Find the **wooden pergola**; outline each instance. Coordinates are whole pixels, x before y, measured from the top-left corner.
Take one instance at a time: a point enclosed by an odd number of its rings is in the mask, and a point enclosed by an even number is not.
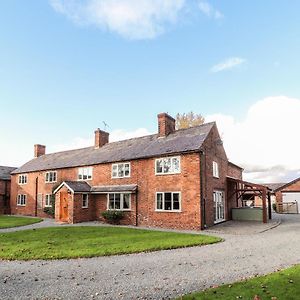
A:
[[[242,200],[243,195],[247,194],[248,195],[250,194],[254,196],[254,197],[257,196],[261,197],[262,201],[263,219],[263,223],[267,223],[268,219],[272,219],[271,198],[270,189],[267,187],[263,185],[252,183],[235,178],[231,177],[227,177],[228,182],[233,182],[235,186],[234,191],[229,195],[228,200],[235,196],[236,202],[236,207],[240,207],[239,202],[239,200]],[[267,205],[267,200],[268,202],[268,208]]]

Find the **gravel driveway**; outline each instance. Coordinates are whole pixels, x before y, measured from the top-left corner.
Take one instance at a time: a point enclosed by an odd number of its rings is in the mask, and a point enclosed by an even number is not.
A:
[[[298,263],[300,263],[300,216],[296,215],[282,216],[282,224],[274,229],[259,234],[241,235],[222,234],[226,242],[207,246],[129,255],[70,260],[17,262],[0,261],[0,299],[156,299],[169,299],[186,293],[203,289],[215,285],[231,282],[258,274],[263,274]]]

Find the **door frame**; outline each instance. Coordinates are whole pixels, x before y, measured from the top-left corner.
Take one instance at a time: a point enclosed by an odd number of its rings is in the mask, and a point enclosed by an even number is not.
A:
[[[69,222],[69,193],[67,192],[60,192],[60,205],[59,210],[60,208],[59,215],[59,221],[62,222]],[[66,214],[62,218],[63,212],[62,214],[63,209]],[[64,207],[62,207],[65,202],[67,204],[66,208]],[[63,199],[64,196],[66,196],[66,201],[64,200]]]

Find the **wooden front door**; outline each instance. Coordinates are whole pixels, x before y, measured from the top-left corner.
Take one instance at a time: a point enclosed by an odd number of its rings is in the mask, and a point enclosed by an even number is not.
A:
[[[61,192],[60,195],[60,221],[65,222],[69,221],[68,220],[68,193],[66,192]]]

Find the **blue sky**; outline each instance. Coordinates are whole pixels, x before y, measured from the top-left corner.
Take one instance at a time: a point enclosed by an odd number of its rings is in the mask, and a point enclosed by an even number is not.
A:
[[[95,128],[103,127],[102,121],[108,122],[110,131],[132,132],[141,127],[150,132],[156,131],[156,113],[166,111],[173,115],[179,112],[193,111],[208,116],[219,114],[233,117],[236,122],[243,122],[252,105],[267,97],[282,95],[300,99],[300,61],[298,57],[300,52],[299,1],[237,1],[159,0],[140,0],[147,8],[134,0],[110,0],[116,5],[111,7],[107,0],[66,1],[61,0],[27,1],[5,0],[0,2],[0,99],[1,103],[0,134],[2,149],[0,153],[0,165],[20,164],[32,157],[33,143],[45,143],[50,150],[64,149],[66,145],[74,145],[74,138],[91,139]],[[115,7],[121,7],[116,18]]]

